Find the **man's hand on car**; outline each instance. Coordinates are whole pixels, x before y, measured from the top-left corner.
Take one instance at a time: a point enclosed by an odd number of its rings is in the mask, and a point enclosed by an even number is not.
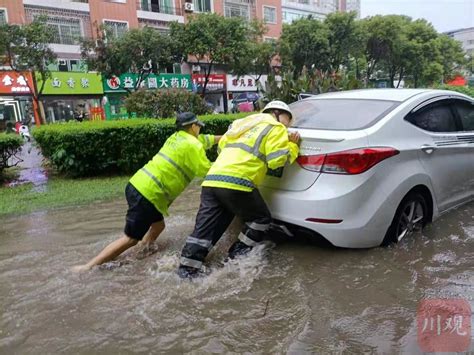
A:
[[[300,141],[300,134],[297,132],[290,132],[289,131],[288,136],[289,141],[294,143],[298,145],[299,145]]]

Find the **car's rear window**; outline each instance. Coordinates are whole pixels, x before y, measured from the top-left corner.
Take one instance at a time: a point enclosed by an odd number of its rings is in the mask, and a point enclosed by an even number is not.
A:
[[[310,99],[296,102],[290,105],[293,112],[294,120],[292,127],[299,128],[319,129],[328,130],[353,130],[362,129],[370,126],[396,107],[400,103],[393,101],[362,99]]]

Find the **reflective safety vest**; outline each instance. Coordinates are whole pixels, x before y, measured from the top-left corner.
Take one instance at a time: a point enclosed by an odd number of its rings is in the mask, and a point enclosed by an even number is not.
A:
[[[219,143],[220,154],[209,171],[202,185],[209,187],[219,187],[245,191],[250,191],[259,186],[264,179],[268,168],[275,169],[290,164],[297,158],[299,151],[298,145],[288,140],[288,132],[285,126],[276,120],[269,114],[256,114],[233,122],[230,128],[222,138]]]
[[[215,136],[211,135],[201,135],[197,138],[187,132],[180,130],[168,138],[158,153],[142,168],[130,179],[130,183],[148,200],[156,207],[159,212],[166,216],[168,215],[168,208],[170,205],[189,184],[193,180],[195,176],[204,177],[210,168],[211,164],[206,155],[205,150],[211,148],[215,143]]]

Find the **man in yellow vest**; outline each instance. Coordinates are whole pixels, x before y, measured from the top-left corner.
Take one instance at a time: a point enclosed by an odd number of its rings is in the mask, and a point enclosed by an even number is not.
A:
[[[171,204],[191,182],[195,176],[204,177],[212,165],[206,156],[205,149],[209,149],[220,140],[221,136],[207,135],[200,135],[200,130],[204,125],[192,112],[186,112],[178,115],[176,120],[177,132],[170,136],[157,154],[131,178],[125,189],[128,208],[123,236],[106,247],[94,258],[84,265],[79,265],[73,268],[74,271],[84,271],[113,259],[142,240],[144,246],[150,246],[158,237],[165,228],[164,217],[168,215],[168,208]]]
[[[241,217],[244,226],[236,242],[229,249],[229,258],[246,253],[261,242],[271,223],[271,215],[257,188],[265,177],[268,168],[276,169],[292,163],[299,155],[299,133],[288,133],[287,128],[291,125],[292,113],[288,105],[281,101],[272,101],[264,109],[262,113],[252,115],[234,122],[219,143],[220,154],[208,173],[202,185],[201,201],[193,233],[189,236],[182,251],[178,275],[183,278],[189,278],[197,276],[204,260],[212,247],[216,244],[235,216]]]

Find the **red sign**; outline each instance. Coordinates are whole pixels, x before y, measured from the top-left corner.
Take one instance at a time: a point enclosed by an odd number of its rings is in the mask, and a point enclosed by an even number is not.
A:
[[[208,79],[208,84],[216,84],[225,85],[226,81],[226,75],[224,74],[210,74],[210,75]],[[205,74],[193,74],[192,77],[193,83],[200,84],[204,84],[205,82]]]
[[[467,85],[467,81],[464,77],[460,76],[456,76],[454,79],[449,82],[447,82],[447,85],[456,86],[465,86]]]
[[[217,92],[221,92],[225,89],[226,83],[226,74],[210,74],[208,78],[208,82],[206,88],[208,93]],[[205,74],[193,74],[192,77],[193,87],[193,91],[198,92],[202,92],[205,82],[205,78],[206,78]]]
[[[19,73],[12,71],[0,71],[0,94],[9,94],[13,95],[22,94],[31,94],[31,89],[29,89],[33,87],[33,80],[30,72]]]
[[[91,115],[90,120],[95,121],[101,120],[105,120],[105,116],[104,111],[101,107],[94,107],[90,109],[90,111]]]

